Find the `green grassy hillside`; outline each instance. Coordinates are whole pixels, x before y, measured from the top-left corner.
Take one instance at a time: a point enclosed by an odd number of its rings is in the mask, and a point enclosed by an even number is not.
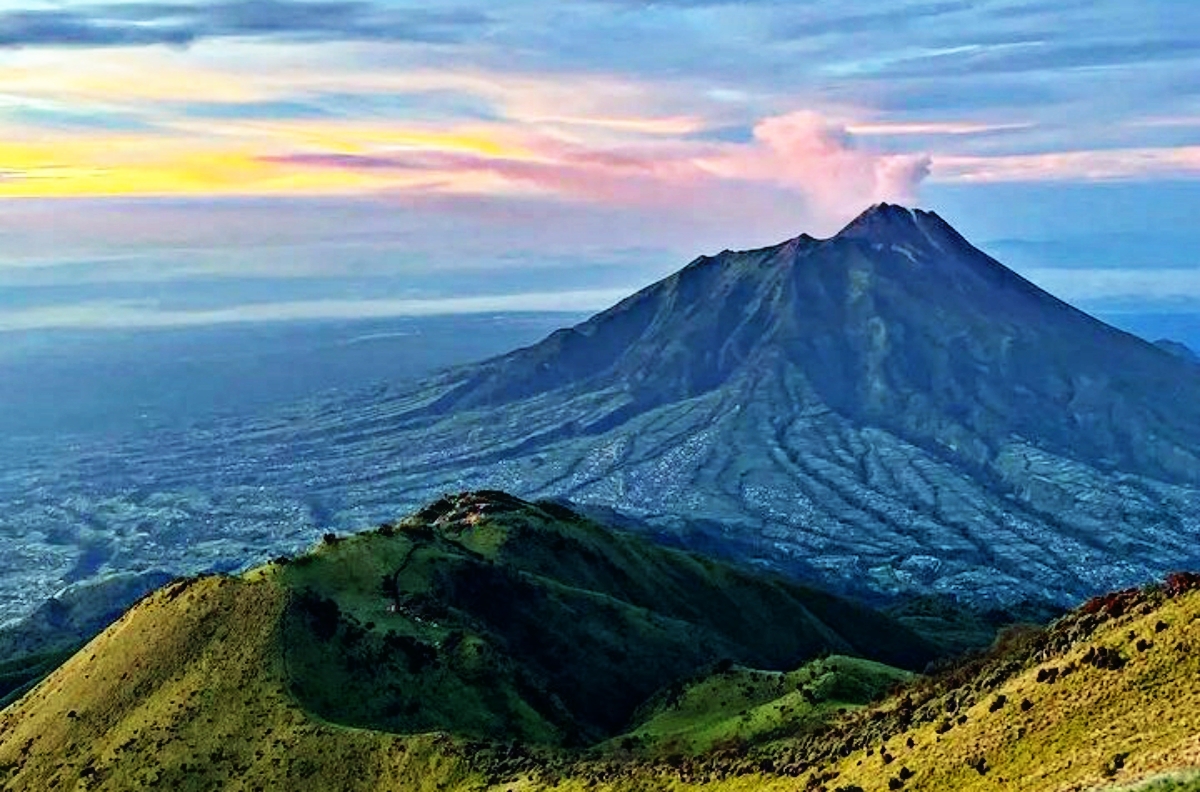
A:
[[[637,724],[629,733],[609,741],[604,747],[609,750],[624,750],[647,756],[701,755],[718,747],[765,743],[803,733],[817,733],[839,712],[871,703],[913,675],[892,667],[857,658],[836,656],[814,661],[792,672],[776,672],[738,667],[721,668],[688,681],[673,684],[642,707],[632,720]]]
[[[261,568],[239,578],[208,577],[174,583],[149,597],[0,715],[0,788],[7,790],[103,789],[256,790],[801,790],[1193,790],[1200,789],[1200,580],[1180,576],[1166,586],[1099,599],[1046,629],[1011,632],[988,652],[924,677],[861,656],[914,666],[928,655],[927,645],[890,620],[851,603],[613,534],[564,511],[487,493],[444,500],[404,522],[356,537],[328,540],[312,554]]]
[[[279,642],[279,624],[288,605],[287,590],[270,582],[212,577],[177,583],[151,597],[81,651],[26,697],[0,715],[0,786],[6,790],[100,789],[109,790],[436,789],[438,783],[458,783],[469,778],[450,752],[438,746],[438,737],[402,738],[326,725],[302,709],[290,694]]]
[[[311,555],[280,567],[272,573],[295,597],[284,622],[287,663],[297,699],[310,710],[333,722],[403,733],[443,729],[480,738],[501,736],[542,744],[586,745],[622,731],[638,706],[663,687],[723,659],[758,668],[787,671],[822,653],[839,652],[918,669],[935,655],[929,645],[896,622],[862,606],[775,578],[759,576],[613,532],[557,506],[527,504],[497,492],[442,500],[408,520],[373,533],[327,542]]]
[[[306,779],[321,790],[405,772],[391,752],[428,758],[428,745],[455,746],[463,739],[517,741],[528,746],[586,746],[625,731],[638,708],[662,688],[724,661],[781,672],[833,651],[919,667],[934,656],[929,644],[891,619],[862,606],[772,577],[760,576],[612,532],[557,506],[528,504],[497,492],[444,499],[401,523],[349,538],[330,537],[311,554],[270,564],[239,578],[212,577],[176,583],[149,597],[0,717],[0,775],[15,789],[68,788],[78,781],[112,790],[169,783],[174,788],[212,788],[257,778],[265,788]],[[342,762],[323,764],[305,746],[373,755],[388,770],[343,777]]]
[[[920,680],[907,694],[850,722],[839,750],[854,749],[834,767],[841,781],[876,790],[897,779],[905,788],[975,790],[1006,789],[1102,789],[1135,782],[1165,771],[1182,771],[1182,775],[1161,781],[1165,788],[1194,789],[1199,781],[1187,768],[1200,768],[1200,578],[1176,576],[1168,585],[1097,598],[1047,630],[1010,635],[991,656],[932,679]],[[893,761],[885,764],[879,757],[885,745]],[[909,779],[898,778],[905,767]]]

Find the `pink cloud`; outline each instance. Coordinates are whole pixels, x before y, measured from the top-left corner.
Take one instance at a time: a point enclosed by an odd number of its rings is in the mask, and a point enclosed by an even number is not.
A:
[[[699,207],[720,207],[735,195],[744,201],[746,188],[757,189],[773,201],[782,194],[795,196],[799,205],[791,210],[797,217],[802,215],[821,225],[843,220],[870,204],[881,201],[915,202],[919,185],[929,173],[930,161],[926,156],[884,154],[858,147],[852,134],[813,113],[799,112],[761,120],[748,143],[717,143],[686,140],[660,141],[640,146],[591,147],[543,136],[523,141],[527,155],[513,157],[431,150],[389,151],[353,155],[313,152],[270,157],[271,161],[299,166],[371,171],[418,171],[447,175],[446,185],[454,185],[454,176],[484,174],[519,191],[531,190],[569,200],[692,211]]]
[[[302,166],[367,171],[417,171],[452,175],[488,174],[514,186],[534,189],[566,199],[630,205],[656,204],[668,200],[679,201],[678,188],[710,178],[704,171],[669,147],[653,150],[590,149],[543,140],[537,141],[535,157],[521,158],[430,150],[419,150],[373,154],[342,154],[304,153],[263,158],[272,162]]]
[[[894,136],[971,136],[1031,129],[1036,125],[1030,122],[985,123],[961,121],[893,122],[884,121],[880,122],[859,122],[848,124],[846,129],[855,135],[887,137]]]
[[[731,147],[704,162],[705,166],[720,177],[772,183],[805,196],[816,211],[823,215],[843,216],[867,205],[881,201],[916,202],[919,185],[929,174],[931,162],[929,156],[884,154],[857,147],[853,136],[844,128],[831,123],[815,113],[801,111],[762,120],[755,128],[753,143]]]

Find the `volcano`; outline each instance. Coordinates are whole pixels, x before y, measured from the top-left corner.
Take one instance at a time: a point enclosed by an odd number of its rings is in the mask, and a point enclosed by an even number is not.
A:
[[[1130,470],[1170,481],[1200,484],[1200,380],[1148,344],[1071,308],[975,249],[936,214],[882,204],[867,211],[829,241],[802,236],[772,248],[700,258],[685,269],[577,327],[558,332],[544,342],[473,369],[419,415],[443,415],[476,408],[501,407],[556,392],[560,398],[620,391],[616,404],[575,429],[584,434],[599,434],[656,408],[747,385],[761,391],[786,389],[793,413],[827,409],[856,422],[878,426],[964,465],[986,467],[1012,438],[1019,437],[1056,454],[1079,458],[1102,468]]]
[[[446,492],[493,487],[533,498],[555,498],[682,546],[768,567],[858,595],[944,594],[985,604],[1044,599],[1065,604],[1200,563],[1200,367],[1099,321],[1041,290],[973,246],[935,213],[880,203],[827,240],[803,235],[775,246],[704,257],[575,327],[555,332],[539,344],[413,385],[336,400],[205,441],[209,450],[145,458],[159,486],[265,487],[310,504],[316,523],[341,530],[393,515]]]

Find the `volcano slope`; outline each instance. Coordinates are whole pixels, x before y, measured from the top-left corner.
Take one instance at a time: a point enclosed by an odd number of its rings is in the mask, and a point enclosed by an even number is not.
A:
[[[1200,368],[1065,305],[978,250],[935,214],[880,204],[828,240],[802,236],[771,248],[707,256],[589,320],[512,354],[444,374],[420,386],[314,406],[273,421],[209,432],[197,441],[123,455],[119,467],[136,491],[169,502],[172,492],[271,492],[320,525],[346,530],[408,511],[446,491],[490,488],[610,509],[666,540],[768,566],[843,592],[946,594],[985,605],[1044,599],[1070,606],[1093,594],[1153,580],[1174,569],[1200,565]]]
[[[988,653],[929,677],[918,677],[861,656],[913,666],[930,656],[926,644],[894,623],[853,603],[614,534],[566,513],[485,492],[438,502],[413,518],[361,536],[327,541],[312,554],[268,565],[237,578],[215,576],[176,582],[146,599],[0,716],[0,784],[6,790],[108,789],[523,790],[551,789],[678,790],[1108,789],[1152,780],[1164,789],[1195,789],[1200,746],[1200,578],[1178,575],[1163,586],[1098,599],[1046,629],[1010,634]]]
[[[800,573],[882,591],[948,592],[967,597],[1077,599],[1197,563],[1200,531],[1200,372],[1150,344],[1105,326],[1045,293],[974,248],[936,215],[883,205],[867,212],[832,239],[798,238],[768,249],[706,257],[578,327],[557,333],[542,344],[452,375],[407,401],[380,423],[350,421],[349,432],[388,431],[394,443],[424,451],[397,464],[396,474],[413,480],[490,481],[506,489],[608,504],[686,533],[700,517],[741,556],[794,562]]]

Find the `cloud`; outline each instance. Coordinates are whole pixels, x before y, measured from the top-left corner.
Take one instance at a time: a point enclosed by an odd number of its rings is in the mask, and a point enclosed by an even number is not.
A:
[[[929,173],[930,163],[928,156],[884,154],[859,147],[851,133],[816,114],[803,111],[761,120],[754,128],[753,139],[746,143],[688,142],[609,148],[589,148],[549,139],[526,140],[522,157],[490,156],[484,152],[454,152],[434,150],[381,151],[358,153],[308,151],[263,157],[270,164],[377,174],[381,172],[443,174],[445,185],[461,184],[463,174],[486,175],[499,181],[473,182],[494,189],[497,184],[536,190],[568,198],[607,203],[656,206],[665,210],[688,211],[699,203],[718,206],[728,198],[726,188],[732,183],[755,184],[803,197],[808,208],[820,218],[845,217],[876,201],[915,202],[919,186]]]
[[[915,203],[919,186],[930,173],[930,159],[927,155],[885,154],[858,147],[854,137],[844,127],[833,124],[813,112],[801,111],[762,120],[754,129],[754,140],[750,145],[728,147],[719,155],[703,162],[706,167],[722,177],[773,183],[806,195],[825,214],[843,215],[859,207],[881,201]]]
[[[129,46],[156,44],[184,45],[192,42],[196,37],[193,31],[177,26],[149,27],[139,24],[112,24],[110,20],[92,18],[77,12],[62,10],[18,10],[0,14],[0,47],[76,46],[82,47]]]
[[[1123,301],[1142,304],[1181,301],[1200,301],[1200,266],[1190,268],[1085,269],[1035,268],[1025,270],[1022,274],[1048,291],[1064,299],[1085,305]]]
[[[962,136],[983,135],[1031,129],[1035,124],[1024,122],[990,123],[982,122],[927,121],[886,121],[882,122],[860,122],[848,124],[846,130],[857,136],[875,136],[882,137],[905,136]]]
[[[933,163],[932,175],[936,181],[982,183],[1006,182],[1075,181],[1096,182],[1156,178],[1200,178],[1200,145],[1157,148],[1132,148],[1097,150],[1066,151],[1032,154],[996,155],[983,157],[950,155],[937,157]]]
[[[1138,41],[1105,40],[1079,43],[1031,40],[998,45],[973,45],[951,48],[945,52],[908,58],[900,57],[886,64],[886,71],[895,78],[918,77],[954,77],[967,78],[986,73],[1015,74],[1025,72],[1058,71],[1091,67],[1114,67],[1128,64],[1143,65],[1150,62],[1192,59],[1200,53],[1200,41],[1193,37],[1158,36]]]
[[[464,176],[489,176],[499,181],[466,181],[467,192],[474,185],[484,192],[504,191],[505,186],[516,189],[534,189],[564,198],[640,205],[683,200],[676,190],[685,184],[695,184],[705,179],[707,175],[680,151],[665,147],[654,150],[596,150],[539,140],[541,149],[521,158],[476,153],[429,150],[371,154],[303,153],[263,157],[266,162],[312,168],[345,170],[353,172],[384,172],[441,174],[440,184],[450,191],[463,190]]]
[[[1195,128],[1200,129],[1200,115],[1185,115],[1183,116],[1157,116],[1129,121],[1128,125],[1134,127],[1159,128]]]
[[[307,41],[397,41],[427,43],[450,43],[477,34],[491,21],[483,11],[467,9],[397,9],[363,0],[229,0],[213,3],[174,3],[136,2],[81,6],[65,9],[20,9],[0,13],[0,48],[63,47],[95,48],[158,45],[185,46],[208,38],[265,38]]]
[[[577,312],[602,310],[628,295],[629,289],[598,289],[554,292],[536,292],[448,298],[412,299],[311,300],[307,301],[253,303],[205,310],[163,310],[151,303],[134,301],[98,302],[40,307],[0,312],[0,333],[64,328],[95,329],[192,327],[220,324],[342,319],[359,319],[523,311],[564,311]]]
[[[335,117],[335,113],[324,107],[321,101],[279,100],[228,102],[214,101],[210,102],[198,101],[160,105],[162,110],[177,113],[183,118],[194,119],[243,121],[248,120],[301,119],[326,119]]]
[[[867,11],[855,10],[848,4],[811,4],[807,9],[801,8],[789,15],[790,22],[775,33],[780,38],[799,38],[832,34],[843,34],[847,31],[863,32],[870,31],[884,31],[894,35],[897,30],[921,26],[937,25],[939,18],[976,10],[980,4],[975,0],[933,0],[929,2],[893,4],[889,7],[880,6]]]
[[[482,121],[493,122],[501,120],[497,107],[488,98],[450,87],[420,88],[418,81],[410,89],[343,91],[324,92],[309,90],[294,91],[291,99],[257,103],[191,104],[185,108],[188,115],[199,118],[224,118],[233,119],[256,118],[311,118],[320,117],[392,119],[409,124],[420,122],[445,123],[447,119],[476,122]]]
[[[111,282],[151,282],[238,278],[278,279],[395,276],[411,283],[429,275],[431,288],[447,288],[447,273],[492,268],[513,274],[530,273],[528,281],[513,283],[512,292],[545,290],[548,282],[544,269],[552,265],[572,272],[554,287],[575,288],[589,266],[630,273],[642,285],[666,274],[701,252],[715,252],[732,245],[757,248],[808,231],[834,230],[835,222],[821,229],[796,195],[757,185],[734,183],[715,189],[663,195],[664,208],[595,202],[584,205],[553,196],[402,193],[357,198],[57,199],[13,201],[0,216],[0,299],[9,287]],[[628,279],[614,275],[615,281],[581,281],[590,287],[627,284]],[[496,283],[495,276],[460,288]]]
[[[19,126],[26,129],[97,131],[150,131],[155,128],[134,113],[115,111],[101,107],[76,108],[64,102],[26,100],[20,101],[0,95],[0,124]]]
[[[791,38],[801,36],[814,36],[851,30],[886,30],[893,33],[898,27],[926,24],[939,17],[977,9],[980,4],[975,0],[896,0],[869,10],[853,10],[852,6],[844,3],[810,2],[798,4],[789,0],[592,0],[596,5],[630,9],[669,9],[676,12],[702,11],[727,8],[744,14],[749,9],[779,13],[787,22],[775,30],[774,36],[778,38]]]

